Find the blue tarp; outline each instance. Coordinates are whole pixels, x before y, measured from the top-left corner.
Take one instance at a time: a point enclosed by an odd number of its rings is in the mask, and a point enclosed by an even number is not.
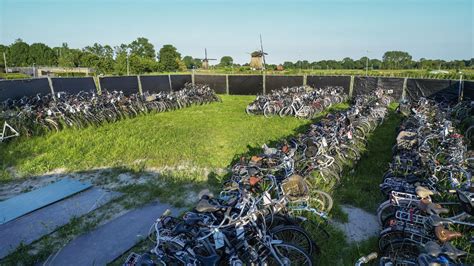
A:
[[[83,183],[76,180],[66,178],[52,184],[27,193],[22,194],[1,202],[0,203],[0,224],[4,224],[33,211],[46,206],[89,188],[93,185],[89,183]]]

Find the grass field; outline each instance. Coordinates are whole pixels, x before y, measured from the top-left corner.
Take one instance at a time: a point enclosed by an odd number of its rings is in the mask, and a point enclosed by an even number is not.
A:
[[[0,151],[0,180],[5,181],[48,172],[60,168],[67,171],[81,171],[100,167],[161,168],[185,167],[191,171],[203,173],[226,167],[239,155],[267,143],[302,131],[309,120],[275,117],[267,119],[262,116],[248,116],[244,111],[247,104],[254,99],[254,96],[229,96],[223,95],[223,103],[215,103],[203,106],[196,106],[171,112],[146,115],[106,125],[77,130],[69,129],[45,136],[18,139],[2,144]]]

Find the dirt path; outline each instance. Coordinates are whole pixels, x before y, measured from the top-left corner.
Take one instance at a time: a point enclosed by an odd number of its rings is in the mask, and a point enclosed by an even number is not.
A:
[[[343,231],[349,243],[359,242],[378,235],[380,231],[380,227],[374,214],[369,213],[364,210],[348,205],[342,205],[341,208],[348,216],[349,223],[332,222],[336,227]]]

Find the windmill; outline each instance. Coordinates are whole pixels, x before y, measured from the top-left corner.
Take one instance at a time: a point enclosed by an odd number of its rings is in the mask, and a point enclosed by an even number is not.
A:
[[[251,59],[250,64],[249,64],[252,69],[261,70],[265,70],[266,66],[266,64],[265,55],[269,55],[268,54],[264,52],[261,34],[260,36],[260,50],[255,51],[251,53]]]
[[[208,69],[209,67],[209,60],[218,60],[216,59],[212,59],[207,57],[207,48],[205,48],[205,58],[201,59],[197,58],[200,60],[202,60],[202,68],[204,69]]]

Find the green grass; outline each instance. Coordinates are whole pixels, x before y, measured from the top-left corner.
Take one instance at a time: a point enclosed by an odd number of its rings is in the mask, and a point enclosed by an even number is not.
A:
[[[379,184],[383,181],[382,176],[388,168],[393,156],[392,149],[396,142],[397,133],[397,129],[401,122],[402,116],[395,112],[396,105],[391,105],[389,109],[389,114],[384,123],[377,128],[368,138],[367,147],[360,160],[353,169],[344,173],[341,179],[341,185],[336,188],[337,192],[334,199],[339,203],[348,204],[364,209],[370,212],[374,212],[383,199],[382,195],[379,191]]]
[[[223,95],[223,102],[187,108],[170,112],[146,115],[96,127],[81,129],[67,129],[57,133],[30,138],[23,137],[1,145],[0,156],[0,180],[12,180],[11,170],[4,170],[11,167],[21,177],[40,174],[60,168],[70,171],[78,171],[101,167],[126,167],[157,168],[183,166],[194,171],[228,167],[236,155],[246,153],[249,149],[299,132],[304,125],[309,123],[309,120],[300,120],[289,117],[285,118],[275,117],[268,119],[261,116],[249,116],[244,111],[247,104],[253,100],[255,96],[229,96]]]
[[[0,73],[0,79],[27,79],[32,77],[28,75],[27,74],[17,73],[7,73],[9,74],[4,73]]]

